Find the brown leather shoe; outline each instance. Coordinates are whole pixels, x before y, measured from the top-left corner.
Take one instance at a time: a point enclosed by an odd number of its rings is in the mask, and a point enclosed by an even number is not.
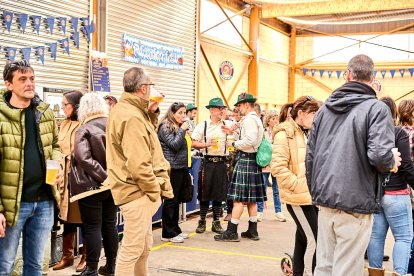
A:
[[[75,233],[69,233],[63,237],[63,248],[62,250],[63,252],[61,260],[58,263],[53,266],[53,270],[61,270],[74,264],[74,247]]]
[[[86,259],[87,255],[86,250],[86,243],[84,239],[82,250],[82,254],[81,259],[79,263],[76,268],[76,272],[81,272],[85,269],[86,265]]]

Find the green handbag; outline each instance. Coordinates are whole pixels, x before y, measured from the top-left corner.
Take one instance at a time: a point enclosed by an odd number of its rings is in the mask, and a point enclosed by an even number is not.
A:
[[[270,163],[272,159],[272,146],[269,142],[264,136],[263,138],[257,152],[256,157],[256,162],[259,166],[264,167],[265,167],[270,164]]]

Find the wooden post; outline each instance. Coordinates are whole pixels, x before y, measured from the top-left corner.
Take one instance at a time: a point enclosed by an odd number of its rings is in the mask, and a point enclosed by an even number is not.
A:
[[[295,92],[295,74],[296,54],[296,26],[292,25],[291,30],[290,42],[289,53],[289,76],[288,97],[288,102],[290,103],[294,102]]]
[[[249,65],[248,76],[248,92],[257,97],[258,95],[258,78],[259,58],[258,60],[259,36],[260,23],[259,12],[259,7],[254,6],[251,10],[250,19],[249,44],[253,54],[253,58]]]

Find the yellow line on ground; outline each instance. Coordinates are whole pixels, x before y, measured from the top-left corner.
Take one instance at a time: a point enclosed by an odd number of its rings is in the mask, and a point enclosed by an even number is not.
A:
[[[167,247],[189,250],[207,252],[221,254],[228,255],[241,256],[245,257],[249,257],[259,259],[266,259],[279,261],[282,259],[281,258],[265,256],[256,255],[240,253],[227,251],[217,250],[208,249],[192,247],[182,246],[175,245],[169,244],[168,243]]]

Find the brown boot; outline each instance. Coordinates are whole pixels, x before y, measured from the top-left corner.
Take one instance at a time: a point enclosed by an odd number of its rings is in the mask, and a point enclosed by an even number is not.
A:
[[[385,274],[385,269],[383,268],[374,268],[368,267],[368,270],[369,276],[384,276]]]
[[[393,271],[392,276],[400,276],[402,275],[396,272],[394,272]],[[411,275],[411,274],[410,273],[410,275]]]
[[[74,261],[74,248],[75,232],[67,234],[63,238],[63,248],[62,250],[63,252],[61,260],[58,263],[53,266],[53,270],[60,270],[73,265]]]
[[[82,253],[81,259],[79,263],[76,268],[76,272],[81,272],[85,269],[86,265],[87,249],[86,248],[86,241],[84,238],[83,242]]]

